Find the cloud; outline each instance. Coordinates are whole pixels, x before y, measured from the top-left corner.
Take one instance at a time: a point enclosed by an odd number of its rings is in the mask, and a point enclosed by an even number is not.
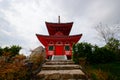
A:
[[[10,45],[17,44],[21,46],[29,52],[29,49],[33,49],[38,46],[41,45],[42,45],[37,39],[35,35],[37,33],[48,35],[47,29],[46,28],[45,21],[52,22],[58,22],[57,18],[60,14],[61,18],[61,22],[69,22],[73,21],[74,22],[73,27],[70,34],[72,35],[74,34],[78,34],[83,33],[83,35],[80,41],[84,41],[89,42],[93,44],[102,44],[96,38],[97,34],[94,28],[99,22],[103,22],[107,24],[111,24],[117,21],[118,23],[120,20],[120,13],[119,9],[120,5],[119,6],[120,1],[118,0],[110,0],[112,1],[106,0],[68,0],[70,1],[66,0],[0,0],[0,42],[0,46],[6,45]]]

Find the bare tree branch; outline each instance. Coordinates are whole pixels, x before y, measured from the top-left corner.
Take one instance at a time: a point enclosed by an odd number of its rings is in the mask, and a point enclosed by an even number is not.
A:
[[[95,29],[98,33],[98,36],[105,41],[106,44],[110,38],[119,38],[120,29],[120,25],[118,24],[112,25],[110,26],[106,24],[107,25],[104,25],[102,23],[98,24],[96,27],[95,25]]]

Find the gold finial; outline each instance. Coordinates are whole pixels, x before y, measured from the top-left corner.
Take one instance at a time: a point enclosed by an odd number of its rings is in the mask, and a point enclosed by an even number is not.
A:
[[[58,16],[58,23],[60,23],[60,16]]]

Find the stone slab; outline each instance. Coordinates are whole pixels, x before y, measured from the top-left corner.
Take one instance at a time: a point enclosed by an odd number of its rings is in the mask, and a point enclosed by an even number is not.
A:
[[[58,62],[52,61],[54,62],[50,61],[52,62],[47,62],[44,64],[49,65],[65,65],[69,64],[73,64],[75,63],[71,61],[67,62],[68,61],[64,62]]]
[[[52,79],[57,80],[61,80],[65,79],[63,80],[68,79],[81,79],[82,80],[83,79],[84,80],[86,77],[84,73],[80,70],[48,70],[50,71],[46,70],[42,70],[37,76],[40,78],[38,79],[52,80]]]
[[[42,68],[42,70],[67,70],[80,69],[80,66],[78,65],[43,65]]]

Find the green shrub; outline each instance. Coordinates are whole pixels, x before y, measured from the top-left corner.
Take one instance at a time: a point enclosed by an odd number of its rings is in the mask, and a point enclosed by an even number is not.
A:
[[[75,44],[73,46],[73,60],[75,63],[79,63],[79,58],[87,58],[88,55],[92,53],[92,45],[88,43],[84,42],[85,43],[81,43]]]
[[[91,53],[93,54],[89,54],[87,57],[87,61],[93,64],[96,63],[105,63],[115,61],[115,54],[111,51],[104,47],[100,48],[99,47],[95,47],[95,50]]]
[[[86,58],[87,62],[93,64],[101,63],[105,63],[115,61],[115,56],[116,56],[114,52],[111,50],[105,47],[101,47],[101,48],[97,46],[92,46],[91,44],[87,43],[77,43],[79,44],[74,44],[73,47],[73,60],[75,63],[79,63],[79,58]]]

